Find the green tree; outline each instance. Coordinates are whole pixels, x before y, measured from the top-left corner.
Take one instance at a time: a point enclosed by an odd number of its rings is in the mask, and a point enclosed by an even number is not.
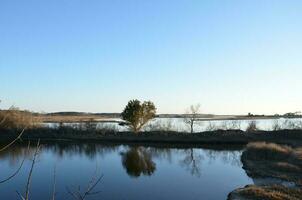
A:
[[[130,100],[126,106],[123,112],[121,113],[122,119],[128,122],[129,126],[135,133],[139,132],[142,128],[147,122],[155,117],[156,112],[156,108],[153,102],[149,101],[145,101],[142,103],[138,100]]]

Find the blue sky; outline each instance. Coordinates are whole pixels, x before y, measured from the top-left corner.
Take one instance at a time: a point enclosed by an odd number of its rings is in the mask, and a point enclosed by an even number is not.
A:
[[[200,103],[203,113],[228,114],[244,114],[251,112],[260,114],[281,113],[302,110],[302,11],[302,1],[298,0],[207,0],[154,0],[150,1],[134,0],[84,0],[0,0],[0,68],[1,82],[0,91],[1,107],[5,108],[12,104],[19,107],[35,111],[76,111],[99,112],[120,112],[129,99],[152,100],[157,105],[159,113],[183,113],[190,104]]]

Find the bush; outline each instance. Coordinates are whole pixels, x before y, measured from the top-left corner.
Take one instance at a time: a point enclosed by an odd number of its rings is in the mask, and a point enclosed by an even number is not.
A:
[[[121,115],[123,120],[127,121],[128,122],[128,126],[136,133],[140,131],[145,124],[150,120],[154,118],[156,113],[156,108],[154,104],[150,101],[146,101],[142,103],[138,100],[132,100],[130,101],[129,101]]]
[[[257,126],[257,122],[255,121],[250,121],[248,124],[248,125],[246,129],[247,132],[253,132],[258,130]]]
[[[170,119],[166,121],[156,121],[151,123],[147,123],[149,124],[143,129],[145,131],[154,132],[158,131],[156,132],[169,132],[174,131],[173,129],[173,125],[171,120]]]

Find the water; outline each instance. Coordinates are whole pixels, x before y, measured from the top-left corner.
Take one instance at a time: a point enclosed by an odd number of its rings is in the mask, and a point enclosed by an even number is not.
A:
[[[237,129],[246,130],[246,129],[251,121],[255,121],[258,129],[265,130],[272,130],[275,125],[279,125],[279,128],[289,129],[298,128],[302,128],[302,119],[298,118],[290,118],[288,119],[282,118],[278,119],[266,119],[244,120],[217,120],[199,121],[195,122],[194,128],[194,132],[209,131],[219,129]],[[162,130],[170,131],[189,132],[190,128],[188,124],[185,123],[183,118],[155,118],[145,125],[142,131],[164,131]],[[111,120],[116,120],[116,123],[103,121],[104,122],[97,122],[97,128],[102,129],[108,129],[118,131],[126,131],[128,130],[126,126],[120,126],[118,122],[122,120],[118,119],[108,119]],[[64,123],[65,126],[69,126],[80,127],[84,123]],[[60,123],[45,123],[46,126],[53,128],[58,127]]]
[[[106,146],[98,144],[79,144],[62,143],[58,144],[53,144],[43,145],[34,168],[32,177],[30,197],[35,200],[50,199],[53,186],[54,168],[56,168],[56,199],[72,199],[71,195],[67,192],[67,187],[72,193],[80,185],[82,190],[86,187],[91,178],[103,175],[101,182],[93,190],[102,192],[89,196],[87,199],[159,199],[202,199],[213,200],[226,199],[228,193],[237,188],[253,183],[242,168],[240,158],[242,151],[240,148],[227,149],[205,148],[180,148],[158,147],[130,146],[125,145],[115,146]],[[28,174],[31,163],[30,159],[34,151],[34,145],[30,149],[30,153],[26,154],[27,149],[25,144],[15,146],[0,154],[0,180],[12,173],[18,168],[25,155],[26,155],[26,161],[20,171],[13,179],[0,185],[0,195],[1,199],[19,199],[16,191],[24,193]]]

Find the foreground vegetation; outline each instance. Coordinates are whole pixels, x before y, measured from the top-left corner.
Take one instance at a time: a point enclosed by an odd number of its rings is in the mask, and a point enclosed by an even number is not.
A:
[[[289,188],[282,186],[278,185],[266,186],[261,186],[249,185],[244,188],[238,189],[231,193],[228,198],[230,200],[301,200],[302,195],[302,191],[299,189],[293,188]]]
[[[236,190],[229,194],[229,200],[234,200],[238,199],[243,200],[292,200],[301,199],[302,195],[302,147],[294,148],[287,146],[261,142],[262,143],[252,143],[248,145],[241,158],[244,168],[249,176],[255,179],[259,178],[264,179],[273,179],[269,183],[265,183],[258,185],[251,185]]]

